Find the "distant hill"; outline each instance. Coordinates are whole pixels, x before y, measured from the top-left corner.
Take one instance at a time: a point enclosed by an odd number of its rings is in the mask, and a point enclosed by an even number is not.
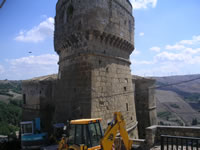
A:
[[[7,103],[10,101],[8,100],[20,100],[22,99],[21,90],[22,92],[21,85],[21,81],[14,81],[4,80],[0,80],[0,101]]]
[[[173,91],[177,92],[181,92],[185,93],[184,92],[188,94],[191,93],[189,94],[193,94],[195,93],[200,94],[200,74],[196,74],[198,75],[187,75],[177,76],[161,77],[153,77],[156,79],[157,83],[157,85],[163,86],[166,85],[174,83],[181,83],[176,85],[170,86],[165,87],[163,88],[159,88],[161,89]],[[189,82],[184,82],[187,81]]]
[[[155,80],[156,78],[156,86],[161,87],[156,90],[157,107],[158,117],[160,121],[160,123],[175,125],[195,125],[198,123],[200,124],[200,112],[200,75],[198,74],[196,75],[172,76],[166,77],[154,77]],[[170,85],[172,86],[167,86]]]
[[[0,80],[0,135],[8,135],[12,134],[16,131],[19,130],[19,124],[21,119],[22,109],[21,105],[22,106],[21,81],[14,81],[4,80]]]

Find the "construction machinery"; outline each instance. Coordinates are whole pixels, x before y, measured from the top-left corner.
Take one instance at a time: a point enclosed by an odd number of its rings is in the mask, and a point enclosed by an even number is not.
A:
[[[122,138],[124,145],[125,146],[127,150],[131,150],[133,141],[129,139],[128,132],[127,134],[126,128],[126,124],[124,119],[120,112],[115,112],[113,121],[109,124],[104,134],[103,133],[101,126],[101,118],[88,119],[72,120],[70,121],[70,125],[68,126],[66,135],[63,137],[59,144],[58,149],[59,150],[99,150],[101,149],[105,150],[109,150],[113,149],[114,145],[115,138],[118,132],[119,132]]]

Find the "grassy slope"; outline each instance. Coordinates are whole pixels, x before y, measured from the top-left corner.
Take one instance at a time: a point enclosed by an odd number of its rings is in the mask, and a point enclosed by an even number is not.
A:
[[[161,88],[158,89],[160,90],[156,90],[157,105],[158,111],[158,119],[166,124],[177,125],[181,125],[182,123],[180,122],[184,122],[187,125],[191,125],[193,119],[197,118],[197,120],[200,120],[200,113],[197,112],[200,111],[200,79],[193,81],[184,83],[172,86]],[[163,77],[159,77],[155,78],[158,86],[161,86],[174,83],[191,80],[192,79],[200,78],[200,75],[188,75],[184,76],[177,76]],[[167,114],[167,112],[169,113],[170,112],[167,117],[165,116],[163,117],[162,113]]]
[[[200,114],[195,110],[176,93],[171,91],[158,90],[156,91],[157,107],[158,117],[163,121],[165,120],[169,122],[169,121],[172,122],[173,125],[177,124],[178,125],[191,125],[193,119],[198,118],[196,119],[200,120]],[[169,112],[172,113],[168,115],[163,117],[163,116],[159,114],[165,113]]]

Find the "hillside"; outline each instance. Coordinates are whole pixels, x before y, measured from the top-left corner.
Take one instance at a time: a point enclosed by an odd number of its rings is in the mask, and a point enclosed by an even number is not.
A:
[[[179,76],[161,77],[153,77],[155,78],[157,82],[156,83],[159,88],[156,91],[157,107],[158,117],[160,122],[165,124],[178,125],[193,125],[197,124],[200,119],[200,75],[187,75],[183,76]],[[174,85],[168,86],[166,85],[172,84]]]
[[[22,103],[21,86],[21,81],[16,81],[0,80],[0,135],[7,135],[11,134],[16,131],[19,130],[19,125],[21,118],[22,109],[21,108]]]
[[[187,94],[196,94],[194,93],[200,94],[200,74],[195,74],[197,75],[187,75],[177,76],[161,77],[154,77],[158,83],[156,84],[161,86],[170,84],[174,83],[178,83],[183,82],[180,84],[175,85],[162,88],[161,89],[173,91],[184,93],[185,92]],[[187,81],[189,82],[184,82]],[[196,79],[198,80],[195,80]]]
[[[0,101],[7,103],[10,101],[8,100],[20,100],[22,99],[21,90],[21,81],[12,81],[4,80],[0,80]]]

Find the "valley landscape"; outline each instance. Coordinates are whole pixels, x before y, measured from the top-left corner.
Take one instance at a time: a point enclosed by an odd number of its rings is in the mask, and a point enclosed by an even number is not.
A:
[[[200,75],[198,74],[196,75],[172,76],[166,77],[154,77],[155,80],[156,78],[156,84],[157,88],[155,93],[157,104],[157,111],[159,122],[160,124],[171,125],[183,125],[187,126],[192,125],[198,125],[200,124],[199,119],[200,121]]]

